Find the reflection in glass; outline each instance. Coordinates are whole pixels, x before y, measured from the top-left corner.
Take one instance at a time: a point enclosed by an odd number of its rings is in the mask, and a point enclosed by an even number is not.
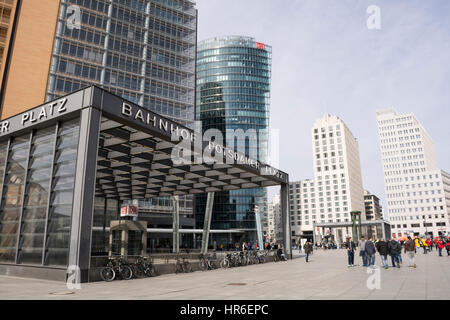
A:
[[[72,212],[73,196],[73,190],[75,177],[76,163],[76,157],[78,146],[79,124],[79,119],[75,119],[61,124],[58,130],[58,135],[56,143],[56,152],[52,183],[52,192],[50,196],[50,207],[48,221],[46,246],[45,251],[45,264],[50,265],[67,266]]]
[[[19,224],[22,202],[24,188],[25,172],[27,161],[29,146],[29,135],[25,135],[17,138],[13,138],[10,145],[6,170],[5,184],[3,186],[2,198],[0,210],[0,262],[15,262],[16,247],[17,241],[17,235]]]
[[[19,257],[18,262],[25,264],[41,264],[43,251],[47,207],[50,184],[51,171],[55,133],[55,126],[37,131],[32,138],[32,142],[28,175],[26,187],[24,207],[22,221],[20,242],[19,245]]]

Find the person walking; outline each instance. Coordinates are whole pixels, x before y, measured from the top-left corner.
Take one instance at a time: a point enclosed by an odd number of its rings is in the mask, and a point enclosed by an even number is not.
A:
[[[432,251],[432,243],[430,239],[431,238],[427,238],[426,242],[429,253],[430,252]]]
[[[312,243],[308,241],[307,241],[304,246],[303,248],[305,252],[306,256],[306,262],[308,263],[309,256],[312,251]]]
[[[367,261],[369,267],[373,267],[375,262],[375,258],[376,250],[375,246],[372,240],[372,238],[368,238],[370,239],[366,241],[365,246],[365,250],[367,258],[366,257]]]
[[[356,249],[356,245],[353,241],[353,238],[351,237],[346,241],[345,245],[347,249],[348,261],[348,267],[354,267],[354,253]]]
[[[404,247],[404,251],[406,254],[408,262],[408,266],[416,268],[415,260],[416,246],[415,241],[409,236],[408,235],[408,240],[405,245]]]
[[[380,239],[375,245],[376,248],[380,255],[381,260],[383,268],[388,269],[387,257],[388,253],[388,244],[384,239]]]
[[[392,240],[388,242],[388,252],[391,256],[392,267],[396,267],[400,268],[400,261],[399,257],[401,254],[401,245],[396,239],[392,239]]]
[[[447,253],[448,258],[450,255],[450,238],[447,238],[447,240],[445,246]]]
[[[428,248],[427,248],[428,246],[425,240],[426,239],[421,238],[423,239],[420,239],[420,243],[422,247],[424,252],[422,253],[427,254],[428,252]]]
[[[366,241],[364,236],[362,236],[358,246],[359,246],[359,254],[362,258],[363,263],[363,267],[367,267],[367,257],[365,249]]]
[[[439,239],[435,242],[437,242],[438,252],[440,257],[442,257],[442,250],[444,247],[443,243],[442,243],[441,239]]]

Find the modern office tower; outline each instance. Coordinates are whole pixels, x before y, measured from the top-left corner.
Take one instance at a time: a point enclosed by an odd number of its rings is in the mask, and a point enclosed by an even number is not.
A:
[[[231,36],[206,40],[198,43],[197,64],[196,119],[202,122],[203,131],[210,129],[219,129],[223,134],[225,144],[231,148],[235,148],[255,159],[266,163],[267,151],[267,131],[269,123],[269,110],[271,67],[271,47],[248,37]],[[215,194],[211,229],[241,229],[245,233],[237,234],[214,234],[212,239],[219,243],[239,242],[256,240],[255,206],[267,210],[266,189],[245,190],[220,192]],[[196,196],[196,226],[202,229],[206,202],[206,196]],[[241,130],[249,135],[244,138],[226,137],[227,130]]]
[[[366,216],[366,220],[370,221],[371,220],[382,220],[383,218],[382,212],[382,208],[379,202],[379,198],[375,195],[370,193],[369,191],[365,190],[364,195],[365,208]]]
[[[19,0],[16,7],[15,2],[0,0],[2,7],[11,7],[11,13],[5,9],[3,13],[5,22],[7,16],[14,17],[13,10],[17,7],[15,23],[10,25],[11,39],[5,42],[9,45],[8,54],[4,53],[5,66],[0,101],[0,118],[4,119],[21,112],[30,106],[38,105],[90,85],[95,84],[139,105],[193,128],[195,107],[195,62],[197,35],[197,13],[194,2],[189,0]],[[154,217],[148,227],[171,227],[172,200],[168,198],[155,198],[140,202],[140,214],[161,214],[158,218]],[[194,228],[192,197],[180,197],[180,209],[182,215],[190,216],[190,222],[182,218],[180,224],[188,228]],[[173,235],[168,234],[164,243],[158,243],[160,247],[169,246]],[[118,207],[112,201],[106,205],[113,211]],[[100,199],[97,204],[100,209],[105,205]]]
[[[398,114],[395,110],[390,109],[377,112],[377,117],[380,147],[384,176],[385,190],[387,205],[387,214],[392,225],[392,236],[421,235],[437,236],[449,232],[450,190],[449,175],[443,171],[439,170],[435,156],[434,145],[429,135],[413,114]]]
[[[361,169],[358,142],[351,132],[342,120],[336,116],[327,115],[317,120],[312,129],[312,138],[316,194],[316,206],[311,210],[312,215],[316,215],[318,222],[323,223],[342,222],[351,221],[351,211],[357,211],[361,212],[361,219],[365,221],[364,191],[362,181]]]

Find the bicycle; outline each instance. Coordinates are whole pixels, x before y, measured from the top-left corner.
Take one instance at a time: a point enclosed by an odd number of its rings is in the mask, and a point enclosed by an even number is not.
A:
[[[211,257],[209,256],[204,256],[203,254],[199,256],[199,260],[200,258],[199,265],[202,271],[212,270],[216,268],[214,263]]]
[[[230,267],[232,263],[231,261],[232,259],[232,255],[231,253],[227,253],[224,257],[220,263],[220,267],[226,269]]]
[[[157,273],[152,263],[147,261],[147,257],[138,257],[133,265],[133,274],[138,278],[142,278],[145,276],[149,277],[153,277],[157,276]]]
[[[190,263],[184,258],[181,259],[179,258],[178,257],[175,263],[175,272],[176,274],[181,273],[187,273],[192,272],[192,268]]]
[[[133,276],[133,272],[131,268],[127,262],[121,257],[117,258],[118,259],[109,258],[106,266],[100,270],[100,275],[103,280],[107,282],[113,281],[117,277],[126,280],[130,280]]]

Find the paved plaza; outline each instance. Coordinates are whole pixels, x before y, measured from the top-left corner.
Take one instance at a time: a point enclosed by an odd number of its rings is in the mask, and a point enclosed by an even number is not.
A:
[[[154,278],[138,279],[126,281],[102,282],[83,284],[81,290],[69,290],[64,283],[40,280],[0,276],[0,299],[15,299],[19,300],[36,299],[66,300],[77,299],[110,299],[215,300],[252,300],[265,299],[269,300],[340,299],[419,299],[450,299],[450,261],[445,252],[443,257],[438,257],[435,251],[426,255],[419,253],[416,257],[417,269],[405,267],[400,268],[380,269],[369,275],[366,268],[359,266],[348,268],[345,250],[328,250],[326,251],[315,251],[310,263],[305,263],[305,259],[297,254],[293,260],[286,262],[269,263],[225,270],[221,269],[205,272],[199,271],[188,274],[169,274]],[[377,254],[376,265],[380,266],[380,258]],[[359,264],[361,259],[357,256],[354,261]],[[379,274],[379,289],[376,281]]]

